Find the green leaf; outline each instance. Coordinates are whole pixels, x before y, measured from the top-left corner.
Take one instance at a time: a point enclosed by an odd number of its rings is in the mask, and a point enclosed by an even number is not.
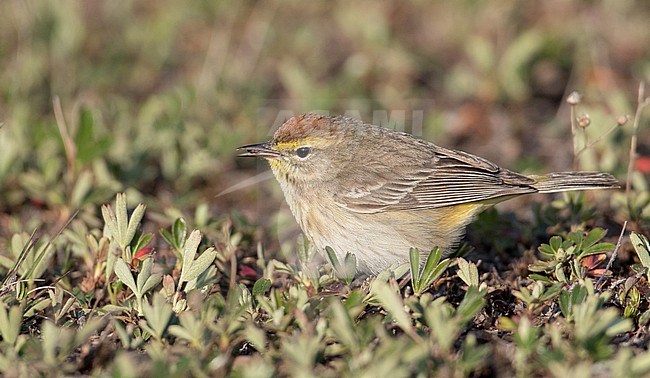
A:
[[[102,205],[101,208],[102,215],[106,229],[105,236],[110,239],[114,239],[117,238],[118,232],[116,217],[110,205]]]
[[[542,281],[550,284],[553,282],[549,277],[540,275],[538,274],[531,274],[530,273],[529,278],[536,281]],[[533,269],[532,271],[534,271]]]
[[[430,287],[444,272],[450,264],[450,260],[446,259],[440,262],[442,255],[442,250],[436,247],[428,255],[423,268],[417,279],[414,279],[412,274],[412,282],[414,293],[418,295],[422,293]],[[417,259],[419,265],[419,251],[416,249],[412,249],[410,255],[412,259]]]
[[[26,273],[22,276],[25,278],[30,280],[40,278],[45,272],[48,268],[53,257],[55,252],[55,247],[54,249],[51,240],[39,246],[34,253],[35,257]]]
[[[583,286],[575,285],[571,293],[571,300],[572,304],[579,304],[584,302],[587,297],[588,293],[587,288]]]
[[[129,268],[122,258],[117,258],[114,269],[115,273],[119,279],[137,295],[138,291],[138,288]]]
[[[438,344],[437,348],[440,348],[446,354],[450,351],[462,327],[462,320],[458,317],[454,317],[452,305],[446,303],[444,297],[434,300],[428,304],[424,311],[424,316],[428,326],[432,329],[431,336]]]
[[[442,257],[442,249],[438,247],[436,247],[431,251],[427,257],[423,270],[422,275],[425,276],[430,272],[437,267]]]
[[[160,231],[163,237],[174,249],[178,253],[182,253],[187,235],[187,225],[185,220],[181,217],[177,218],[172,226],[171,231],[168,231],[162,228]]]
[[[75,145],[77,149],[76,159],[83,164],[86,164],[96,157],[103,155],[108,149],[112,143],[112,140],[108,137],[96,138],[94,134],[94,121],[92,112],[89,108],[82,107],[79,112],[79,124],[77,132],[75,136]]]
[[[584,238],[582,241],[582,248],[584,249],[592,246],[602,239],[603,238],[604,238],[607,232],[603,229],[599,228],[594,228],[596,229],[591,230]]]
[[[88,194],[92,190],[93,182],[93,176],[91,172],[84,170],[78,176],[70,196],[70,203],[76,207],[79,207]]]
[[[583,240],[583,233],[580,231],[577,232],[571,232],[567,235],[566,239],[572,242],[572,244],[580,248]]]
[[[563,283],[567,283],[568,281],[565,274],[564,269],[564,267],[560,264],[559,264],[555,266],[555,275],[557,280]]]
[[[174,244],[174,239],[171,233],[165,229],[160,229],[160,232],[163,237],[168,244],[175,249],[177,249],[176,248]]]
[[[125,245],[129,244],[135,235],[138,227],[144,215],[145,210],[146,206],[140,203],[133,212],[129,221],[127,231],[124,240]]]
[[[413,327],[410,316],[407,313],[404,308],[404,304],[401,298],[390,285],[381,281],[373,281],[373,290],[382,307],[388,311],[399,327],[403,329],[406,332],[413,332]]]
[[[581,255],[580,253],[580,258],[582,258],[591,255],[605,253],[613,251],[615,247],[614,244],[610,243],[597,243],[599,244],[592,245],[588,247],[583,249]]]
[[[188,272],[187,279],[191,280],[197,277],[210,266],[216,257],[218,252],[214,247],[210,247],[202,252],[192,265],[192,269],[195,272]]]
[[[356,255],[347,251],[344,261],[344,267],[343,278],[346,283],[349,284],[353,281],[356,274]]]
[[[217,251],[214,247],[210,247],[202,253],[201,253],[197,259],[192,262],[187,266],[183,265],[181,276],[179,283],[187,281],[191,281],[199,277],[212,263],[217,255]]]
[[[359,342],[354,328],[355,326],[348,311],[342,303],[338,300],[333,300],[330,302],[329,309],[332,314],[332,319],[330,323],[330,327],[340,342],[354,352],[358,350],[359,346]]]
[[[525,350],[530,350],[534,348],[538,345],[539,341],[538,332],[539,334],[539,329],[532,324],[529,318],[525,317],[522,317],[518,325],[517,330],[514,336],[514,339],[517,346]]]
[[[153,237],[153,234],[149,233],[141,235],[140,235],[135,243],[131,246],[134,253],[136,253],[147,246]]]
[[[548,273],[553,272],[555,268],[555,264],[551,262],[543,262],[539,261],[529,265],[528,269],[533,272],[544,272]]]
[[[301,264],[309,270],[309,263],[313,256],[315,248],[311,246],[308,238],[301,234],[297,240],[297,244],[296,253]]]
[[[483,306],[484,302],[485,291],[479,290],[476,285],[470,285],[463,299],[456,310],[456,314],[460,316],[462,321],[466,322],[470,320],[480,311]]]
[[[4,305],[0,305],[0,334],[4,343],[14,346],[20,333],[21,326],[23,315],[23,308],[19,305],[12,306],[7,310]]]
[[[150,275],[140,289],[141,293],[145,294],[152,289],[158,285],[162,280],[162,274],[160,273],[157,273]]]
[[[337,270],[341,270],[341,265],[335,252],[331,247],[327,246],[326,245],[325,250],[330,263],[336,271]]]
[[[557,251],[561,248],[562,248],[562,238],[558,236],[554,236],[549,240],[549,244],[553,252],[553,253]]]
[[[539,300],[540,302],[544,302],[552,299],[556,297],[564,286],[564,284],[560,282],[556,282],[549,287],[544,290],[539,296]],[[540,284],[540,287],[545,287]]]
[[[126,240],[127,231],[128,227],[128,219],[127,210],[126,195],[123,193],[118,193],[116,197],[116,212],[115,216],[117,227],[117,232],[114,236],[117,240],[123,251],[129,243],[129,240]]]
[[[552,247],[548,244],[542,244],[538,249],[541,253],[547,257],[553,257],[554,255],[554,251]]]
[[[153,260],[150,256],[143,261],[143,262],[138,275],[137,276],[137,287],[140,289],[142,288],[149,277],[150,277],[153,264]],[[141,291],[139,290],[138,290],[139,293]]]
[[[265,352],[266,348],[266,336],[265,331],[249,323],[244,331],[244,336],[248,341],[252,343],[255,348],[260,352]]]
[[[471,263],[466,260],[462,258],[457,258],[457,261],[459,269],[457,275],[469,286],[473,286],[478,287],[479,283],[479,279],[478,270],[475,264]]]
[[[647,238],[643,235],[635,232],[631,232],[630,239],[642,265],[647,268],[650,268],[650,243]]]
[[[151,331],[152,334],[156,339],[160,340],[170,321],[173,313],[172,307],[160,294],[156,293],[153,297],[152,305],[145,302],[143,305],[143,313],[146,320],[146,324]]]
[[[420,279],[422,280],[421,287],[427,288],[435,282],[445,271],[448,267],[451,262],[449,259],[445,259],[434,267],[433,269],[425,269],[423,272],[423,277]]]
[[[413,286],[414,286],[414,290],[419,291],[419,287],[415,287],[419,283],[420,275],[420,255],[419,251],[415,248],[410,248],[409,253],[409,260],[410,264],[411,278]]]
[[[559,306],[562,313],[567,320],[571,321],[573,313],[569,294],[567,290],[562,290],[559,295]]]
[[[505,50],[499,53],[498,63],[496,73],[498,76],[498,82],[502,84],[502,88],[510,98],[524,98],[528,96],[529,87],[527,82],[527,78],[524,73],[527,72],[526,67],[528,67],[536,56],[540,55],[544,47],[545,37],[541,29],[531,28],[520,33],[510,42]]]
[[[170,325],[168,329],[169,333],[177,337],[185,340],[191,342],[195,339],[195,337],[188,329],[178,325]],[[182,319],[188,316],[192,316],[192,314],[187,312],[180,315],[180,319]]]
[[[190,281],[185,277],[188,273],[188,269],[191,267],[199,245],[201,240],[201,234],[199,230],[194,230],[190,235],[185,242],[183,250],[183,267],[179,281],[179,285],[183,282]]]
[[[650,323],[650,310],[647,310],[640,315],[638,320],[639,326],[643,327]]]
[[[187,233],[187,225],[185,220],[181,217],[176,220],[173,226],[173,236],[175,245],[173,246],[179,249],[183,248],[186,239]]]
[[[124,348],[127,349],[131,347],[131,338],[125,327],[122,324],[122,322],[114,318],[112,321],[115,331],[119,338]]]
[[[253,287],[253,296],[256,296],[263,295],[268,291],[271,286],[271,280],[266,278],[259,278],[255,283]]]
[[[354,254],[347,252],[344,258],[343,264],[341,264],[336,255],[335,251],[331,247],[327,246],[325,249],[328,260],[332,266],[336,275],[338,279],[342,280],[348,284],[352,282],[356,274],[356,257]]]

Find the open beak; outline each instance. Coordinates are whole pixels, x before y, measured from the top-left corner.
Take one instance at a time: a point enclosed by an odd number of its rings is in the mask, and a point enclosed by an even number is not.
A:
[[[281,156],[281,153],[273,148],[269,142],[265,142],[263,143],[246,145],[237,148],[237,151],[243,151],[237,157],[250,157],[273,158],[277,158]]]

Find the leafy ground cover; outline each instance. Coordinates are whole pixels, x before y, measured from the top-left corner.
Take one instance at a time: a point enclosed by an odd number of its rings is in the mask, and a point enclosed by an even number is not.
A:
[[[650,309],[650,222],[648,103],[650,74],[650,7],[643,1],[449,2],[195,2],[184,5],[170,0],[133,2],[7,1],[0,3],[0,62],[0,322],[0,371],[4,376],[75,375],[124,376],[604,376],[638,377],[650,375],[649,333]],[[315,254],[301,237],[263,163],[235,159],[237,145],[265,140],[286,116],[313,110],[352,115],[386,126],[403,129],[442,145],[464,149],[519,171],[534,173],[575,168],[613,172],[622,181],[622,190],[557,196],[532,196],[508,202],[481,215],[468,232],[465,246],[448,259],[433,251],[423,268],[411,263],[369,279],[355,281],[346,262]]]

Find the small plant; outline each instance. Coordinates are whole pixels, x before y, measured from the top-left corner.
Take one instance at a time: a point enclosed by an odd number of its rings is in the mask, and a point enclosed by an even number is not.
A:
[[[560,282],[556,282],[550,286],[546,283],[542,281],[535,281],[531,290],[525,287],[520,288],[520,290],[514,290],[512,294],[524,302],[531,313],[541,306],[547,306],[549,301],[553,299],[559,295],[564,283]]]
[[[143,315],[143,299],[145,295],[159,284],[162,280],[162,274],[158,273],[152,274],[153,260],[151,257],[145,259],[139,272],[137,275],[137,279],[134,279],[130,269],[126,262],[122,259],[118,258],[115,264],[115,273],[120,280],[128,287],[129,287],[136,297],[136,303],[135,307],[139,315]]]
[[[173,313],[171,305],[167,303],[162,295],[156,294],[153,297],[152,304],[145,303],[142,308],[142,313],[144,317],[144,320],[140,320],[139,324],[141,328],[152,336],[153,336],[156,341],[162,342],[164,332],[165,332],[172,317]]]
[[[605,235],[607,231],[597,228],[586,234],[580,231],[569,233],[565,240],[558,236],[553,236],[550,240],[548,244],[542,244],[539,248],[543,261],[539,261],[529,265],[529,270],[533,272],[539,272],[552,275],[558,281],[565,283],[572,283],[578,280],[583,280],[586,276],[587,270],[581,260],[589,256],[601,254],[614,250],[614,245],[610,243],[599,242]],[[549,281],[547,277],[536,274],[531,276],[531,278]]]
[[[436,280],[440,278],[450,264],[450,260],[448,258],[441,261],[442,255],[442,250],[436,247],[429,254],[421,270],[421,259],[419,251],[415,248],[411,248],[409,253],[410,261],[411,280],[414,294],[419,295],[428,289]]]
[[[217,255],[217,250],[213,247],[209,247],[204,251],[195,259],[201,239],[201,234],[199,230],[194,230],[183,244],[182,261],[181,273],[178,284],[179,288],[182,286],[184,291],[188,292],[197,286],[197,281],[200,275],[204,273],[210,266]]]
[[[523,317],[517,322],[509,318],[504,317],[499,319],[499,327],[504,330],[512,332],[514,343],[516,347],[513,359],[513,364],[518,377],[530,376],[531,372],[535,370],[532,363],[535,359],[537,351],[539,347],[540,339],[540,328],[534,326],[528,317]]]
[[[317,251],[309,241],[310,240],[302,235],[298,237],[296,248],[299,264],[299,268],[294,269],[278,261],[275,261],[276,266],[282,266],[284,270],[292,271],[296,272],[296,275],[305,286],[310,286],[317,290],[329,279],[331,281],[332,277],[327,277],[327,275],[323,274],[315,258],[317,253]],[[330,267],[334,270],[334,262],[330,260]],[[334,271],[334,275],[337,275],[336,271]],[[336,259],[336,263],[338,264],[338,259]]]
[[[182,258],[184,249],[185,242],[187,237],[187,225],[185,219],[181,217],[177,218],[172,226],[171,231],[165,229],[161,229],[160,232],[163,237],[172,248],[175,253],[177,259],[176,268],[180,268],[183,260]]]
[[[78,329],[67,327],[59,327],[50,321],[46,321],[42,324],[40,332],[42,337],[42,342],[38,345],[40,346],[43,360],[49,369],[55,369],[55,371],[73,371],[75,367],[67,362],[71,353],[81,345],[89,340],[104,323],[105,321],[99,318],[94,318],[82,327]]]
[[[0,335],[2,338],[2,344],[12,349],[18,353],[27,340],[27,335],[20,335],[21,325],[24,312],[23,306],[19,305],[15,305],[8,308],[4,306],[0,306]]]
[[[382,307],[389,313],[391,318],[404,332],[415,340],[419,340],[419,336],[416,333],[410,316],[405,310],[403,301],[399,292],[395,286],[380,280],[375,280],[372,284],[371,292]]]
[[[582,303],[575,305],[574,310],[575,338],[574,343],[583,350],[588,353],[596,360],[600,360],[608,357],[613,353],[614,349],[609,343],[612,338],[617,335],[627,331],[631,328],[632,322],[630,319],[622,318],[618,315],[618,311],[614,308],[604,308],[605,303],[609,299],[608,295],[597,295],[593,294],[587,296]]]
[[[650,241],[644,235],[633,232],[630,234],[630,239],[640,261],[643,271],[647,278],[648,282],[650,282]]]
[[[102,205],[102,215],[105,223],[104,236],[108,238],[111,242],[111,246],[107,261],[106,279],[112,274],[117,255],[121,253],[121,258],[125,261],[131,263],[134,257],[134,251],[137,252],[147,244],[152,238],[151,234],[145,235],[141,235],[138,239],[134,239],[136,235],[137,229],[143,217],[146,208],[143,204],[139,204],[135,209],[130,218],[127,213],[127,207],[126,196],[123,192],[116,195],[115,213],[110,205]],[[113,252],[116,248],[120,248],[118,253]],[[134,246],[130,245],[135,241]]]
[[[584,301],[587,296],[587,290],[584,286],[576,285],[570,292],[564,289],[560,291],[559,296],[559,304],[561,312],[568,321],[572,321],[574,317],[574,311],[575,307],[584,302]]]
[[[328,246],[326,249],[326,254],[328,262],[330,263],[337,277],[338,278],[348,284],[352,283],[356,274],[356,256],[348,252],[345,256],[343,261],[341,263],[332,248]]]
[[[203,289],[213,281],[216,274],[215,269],[212,265],[218,254],[216,248],[210,247],[204,250],[201,254],[196,257],[202,237],[200,231],[194,230],[186,239],[185,223],[181,220],[177,220],[174,226],[171,234],[163,230],[161,232],[170,243],[176,252],[178,259],[176,263],[176,268],[181,270],[177,285],[171,275],[167,275],[163,277],[163,290],[164,296],[172,301],[172,308],[177,313],[184,312],[187,308],[187,296],[193,289]]]
[[[8,293],[13,290],[17,299],[23,299],[29,289],[33,289],[35,285],[35,281],[39,279],[46,271],[54,252],[50,239],[36,241],[35,232],[30,235],[23,233],[13,235],[11,239],[11,250],[14,254],[13,259],[1,259],[0,263],[9,269],[7,273],[0,284],[0,297]]]
[[[457,275],[462,279],[464,283],[471,287],[479,287],[479,277],[477,265],[462,258],[457,258],[456,261],[457,261],[458,269]]]

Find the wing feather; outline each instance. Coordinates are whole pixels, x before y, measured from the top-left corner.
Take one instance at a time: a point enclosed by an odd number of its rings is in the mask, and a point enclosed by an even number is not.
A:
[[[365,213],[373,213],[385,211],[439,208],[458,204],[481,201],[514,195],[536,192],[532,185],[536,180],[499,167],[485,159],[463,152],[443,148],[421,140],[411,139],[420,145],[416,152],[412,148],[405,154],[397,148],[390,149],[391,156],[381,155],[367,161],[383,161],[389,163],[365,165],[362,170],[344,170],[349,179],[343,182],[354,182],[353,187],[344,188],[335,194],[335,199],[339,205],[356,212]]]

